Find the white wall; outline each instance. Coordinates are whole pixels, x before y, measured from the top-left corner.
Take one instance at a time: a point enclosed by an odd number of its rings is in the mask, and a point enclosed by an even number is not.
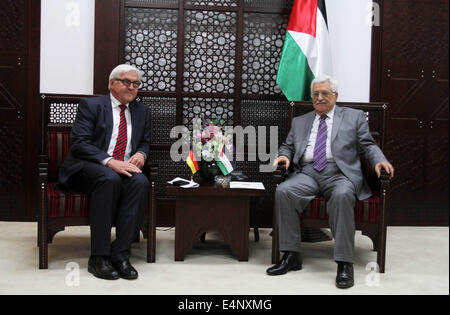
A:
[[[94,0],[42,0],[41,64],[41,93],[93,94],[94,28],[94,17],[95,13]],[[327,12],[331,39],[334,75],[339,82],[340,95],[339,100],[344,101],[365,102],[369,101],[370,85],[371,28],[367,22],[371,15],[371,0],[326,0]]]
[[[326,3],[330,36],[331,40],[334,77],[338,80],[339,86],[339,101],[362,102],[368,102],[370,99],[370,75],[371,53],[371,38],[372,30],[370,22],[372,17],[372,0],[327,0]]]
[[[95,0],[41,0],[41,84],[40,89],[41,93],[84,94],[93,94],[94,36]]]

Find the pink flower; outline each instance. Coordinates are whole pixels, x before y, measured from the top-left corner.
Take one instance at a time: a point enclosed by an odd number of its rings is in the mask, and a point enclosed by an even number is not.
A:
[[[212,124],[210,124],[204,129],[211,134],[214,134],[218,132],[221,128],[221,127],[216,126]]]

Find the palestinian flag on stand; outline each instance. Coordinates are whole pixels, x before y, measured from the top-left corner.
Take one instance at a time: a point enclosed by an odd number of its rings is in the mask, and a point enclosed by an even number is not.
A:
[[[190,150],[189,155],[186,160],[186,162],[190,168],[193,174],[195,174],[199,169],[199,167],[196,159],[194,154],[192,150]]]
[[[234,168],[233,167],[227,156],[224,153],[225,146],[226,145],[222,144],[221,153],[218,160],[217,159],[217,164],[222,172],[225,176],[232,172]]]
[[[277,76],[277,83],[286,97],[290,101],[311,100],[310,86],[313,79],[320,75],[332,75],[331,49],[330,45],[325,4],[325,0],[295,0],[288,25]]]

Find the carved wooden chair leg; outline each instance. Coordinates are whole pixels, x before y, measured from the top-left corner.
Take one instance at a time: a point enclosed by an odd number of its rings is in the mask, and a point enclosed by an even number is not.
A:
[[[206,231],[205,233],[202,233],[201,237],[200,235],[200,239],[201,243],[205,243],[206,235]]]
[[[260,239],[259,234],[259,229],[258,227],[254,227],[254,238],[255,242],[259,242],[259,237]]]

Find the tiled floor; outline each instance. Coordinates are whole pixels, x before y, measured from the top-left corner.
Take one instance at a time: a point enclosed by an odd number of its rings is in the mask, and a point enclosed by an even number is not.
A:
[[[333,241],[311,244],[303,244],[303,270],[276,277],[266,276],[265,271],[271,264],[271,238],[268,229],[261,229],[261,240],[257,243],[253,242],[253,233],[250,232],[249,262],[238,262],[228,247],[215,232],[208,233],[206,243],[197,245],[185,258],[183,262],[174,262],[174,229],[157,232],[157,263],[149,264],[145,262],[145,240],[133,246],[133,256],[131,261],[139,272],[139,279],[135,281],[107,281],[94,278],[87,270],[87,263],[90,252],[89,227],[71,227],[57,234],[53,243],[49,245],[49,270],[38,270],[38,249],[36,245],[37,223],[0,222],[0,294],[126,294],[235,295],[350,294],[449,294],[449,227],[389,227],[387,234],[387,257],[385,274],[377,274],[369,269],[376,260],[376,253],[372,251],[371,240],[357,232],[355,262],[355,286],[347,290],[339,290],[335,286],[336,265],[332,259]]]

